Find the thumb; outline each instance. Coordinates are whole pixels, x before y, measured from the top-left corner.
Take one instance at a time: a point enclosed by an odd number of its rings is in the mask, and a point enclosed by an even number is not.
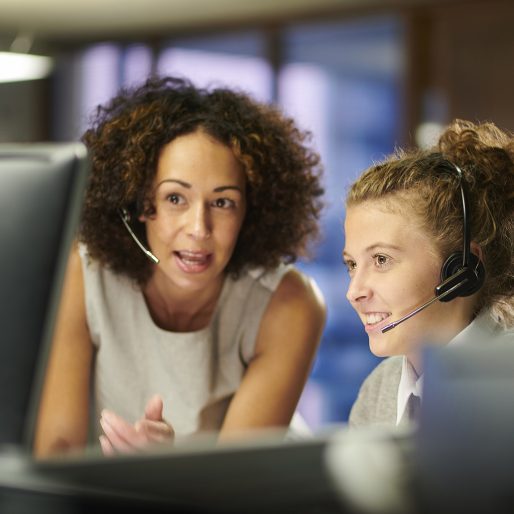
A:
[[[163,421],[162,413],[163,415],[163,401],[160,395],[154,395],[147,403],[145,409],[145,419],[153,421]]]

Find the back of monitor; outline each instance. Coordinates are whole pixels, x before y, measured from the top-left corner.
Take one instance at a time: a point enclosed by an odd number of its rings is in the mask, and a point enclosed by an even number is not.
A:
[[[57,144],[0,144],[0,399],[0,445],[28,445],[31,439],[40,388],[46,362],[67,254],[77,225],[88,168],[87,152],[81,143]]]

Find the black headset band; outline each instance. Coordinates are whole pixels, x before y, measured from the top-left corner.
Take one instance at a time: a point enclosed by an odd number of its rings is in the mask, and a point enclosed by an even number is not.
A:
[[[460,167],[451,161],[446,160],[444,161],[449,165],[444,167],[445,171],[450,170],[458,176],[462,207],[463,233],[462,267],[468,267],[470,263],[471,245],[471,234],[470,223],[471,215],[469,206],[467,185]]]

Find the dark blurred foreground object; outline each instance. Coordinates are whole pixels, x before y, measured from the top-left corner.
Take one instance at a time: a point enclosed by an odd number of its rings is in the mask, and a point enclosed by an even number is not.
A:
[[[419,432],[416,438],[416,453],[413,460],[415,464],[418,484],[414,492],[420,512],[427,513],[445,512],[460,513],[514,513],[514,353],[513,334],[508,333],[504,343],[492,343],[488,341],[477,341],[478,345],[469,345],[429,351],[426,355],[424,391]]]
[[[0,417],[0,450],[5,445],[13,445],[30,451],[41,383],[45,370],[67,254],[77,225],[89,168],[88,156],[84,144],[73,143],[0,144]]]
[[[371,513],[401,514],[411,512],[405,487],[408,483],[402,441],[403,437],[387,431],[350,431],[343,428],[332,433],[303,440],[284,441],[283,437],[262,437],[218,446],[208,441],[193,441],[189,444],[174,446],[167,445],[140,453],[106,458],[98,450],[82,455],[71,455],[36,461],[16,451],[0,453],[0,513],[15,514],[34,511],[33,506],[38,505],[37,512],[76,513],[121,509],[125,512],[177,512],[183,514],[312,514]]]

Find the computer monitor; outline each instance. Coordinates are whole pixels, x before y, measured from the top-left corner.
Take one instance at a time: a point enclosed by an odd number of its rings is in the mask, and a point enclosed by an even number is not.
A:
[[[43,143],[39,144],[0,144],[0,399],[0,445],[31,446],[37,407],[46,364],[67,256],[78,222],[88,169],[87,149],[80,143]]]
[[[449,512],[460,514],[514,512],[514,445],[513,441],[514,413],[514,347],[512,343],[514,332],[505,332],[503,338],[470,340],[463,345],[427,349],[424,361],[424,389],[419,432],[417,438],[415,461],[418,475],[417,494],[419,502],[419,511],[424,513]]]

